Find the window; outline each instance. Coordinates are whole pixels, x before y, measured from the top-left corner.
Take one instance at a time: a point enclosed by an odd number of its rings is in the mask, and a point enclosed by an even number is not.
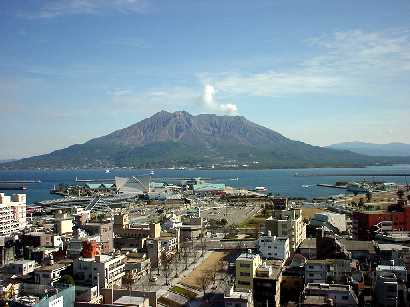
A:
[[[342,296],[342,300],[348,300],[350,298],[347,296]]]
[[[246,263],[241,263],[240,266],[242,268],[250,268],[250,264]]]
[[[250,276],[250,273],[248,272],[240,272],[240,276]]]

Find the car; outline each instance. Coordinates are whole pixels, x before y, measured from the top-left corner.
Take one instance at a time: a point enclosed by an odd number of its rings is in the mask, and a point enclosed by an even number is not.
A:
[[[156,282],[158,279],[158,277],[154,276],[153,276],[149,278],[149,281],[152,282]]]

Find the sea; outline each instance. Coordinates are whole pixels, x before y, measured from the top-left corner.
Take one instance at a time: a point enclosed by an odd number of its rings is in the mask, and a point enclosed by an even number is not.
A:
[[[316,168],[294,169],[236,170],[209,170],[187,169],[159,169],[153,170],[130,169],[113,169],[108,173],[103,169],[65,170],[6,170],[0,171],[0,181],[15,180],[39,180],[41,183],[28,184],[26,191],[0,190],[0,191],[8,194],[17,193],[26,193],[28,205],[39,201],[57,198],[60,196],[50,194],[50,190],[57,184],[74,184],[76,179],[110,179],[115,177],[144,176],[149,176],[152,170],[155,173],[151,176],[153,181],[160,181],[164,178],[207,178],[210,182],[223,183],[229,186],[251,189],[261,186],[266,187],[270,193],[283,196],[304,198],[308,200],[315,198],[341,194],[346,192],[343,190],[316,186],[321,183],[333,184],[337,181],[359,181],[363,180],[374,181],[394,182],[400,184],[406,184],[410,178],[393,176],[372,176],[372,174],[393,174],[410,173],[410,165],[395,165],[391,166],[371,166],[364,168]],[[335,174],[340,174],[343,176],[330,176]]]

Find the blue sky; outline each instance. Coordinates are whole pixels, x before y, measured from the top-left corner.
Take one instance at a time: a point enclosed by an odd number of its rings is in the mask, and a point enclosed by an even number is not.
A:
[[[410,142],[410,1],[404,1],[338,1],[239,1],[220,1],[80,0],[26,1],[0,1],[0,123],[1,159],[41,154],[111,132],[134,123],[163,109],[170,111],[185,110],[195,114],[204,113],[237,114],[275,130],[291,138],[318,145],[357,140],[381,143],[396,141]]]

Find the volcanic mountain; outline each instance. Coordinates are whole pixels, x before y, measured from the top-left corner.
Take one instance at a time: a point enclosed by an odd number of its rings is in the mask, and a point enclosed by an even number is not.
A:
[[[207,167],[213,165],[220,168],[233,167],[268,168],[294,168],[303,167],[346,166],[355,167],[378,163],[403,162],[403,158],[396,158],[371,157],[344,150],[338,150],[320,147],[289,139],[274,131],[254,123],[241,116],[219,116],[211,114],[203,114],[195,116],[183,111],[171,113],[162,111],[148,118],[128,127],[98,138],[93,139],[85,143],[75,145],[43,155],[18,160],[0,165],[1,168],[57,168],[128,167],[151,168],[181,166],[190,167],[200,166]]]

